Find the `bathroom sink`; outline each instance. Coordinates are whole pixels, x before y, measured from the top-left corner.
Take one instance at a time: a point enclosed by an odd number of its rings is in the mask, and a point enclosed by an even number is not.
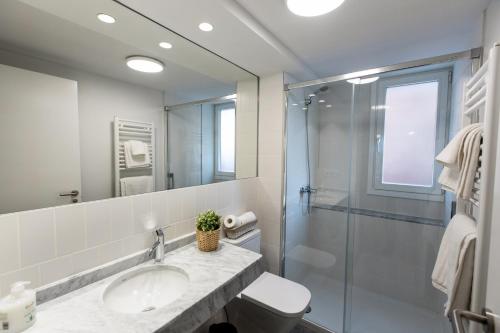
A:
[[[103,299],[105,306],[112,310],[123,313],[145,313],[167,305],[173,302],[180,297],[187,290],[189,283],[189,278],[186,272],[179,268],[166,265],[153,265],[132,271],[122,276],[110,284],[104,292]]]

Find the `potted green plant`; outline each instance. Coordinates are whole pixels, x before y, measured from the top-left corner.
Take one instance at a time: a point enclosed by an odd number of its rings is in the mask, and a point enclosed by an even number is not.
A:
[[[208,210],[205,212],[201,213],[197,216],[196,223],[196,238],[198,243],[198,247],[201,251],[208,252],[217,250],[218,246],[221,223],[221,217],[213,210]]]

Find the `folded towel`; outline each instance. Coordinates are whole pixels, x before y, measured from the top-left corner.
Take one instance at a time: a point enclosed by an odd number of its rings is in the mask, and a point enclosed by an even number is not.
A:
[[[124,196],[140,194],[152,192],[154,191],[153,176],[139,176],[137,177],[126,177],[120,179],[120,184],[121,196]]]
[[[467,200],[471,197],[475,174],[477,169],[479,157],[481,140],[483,131],[481,124],[473,124],[463,128],[437,156],[436,160],[444,165],[443,169],[437,181],[442,185],[443,189],[454,192],[460,197]]]
[[[134,140],[132,140],[124,142],[124,150],[125,162],[126,168],[134,168],[145,167],[150,166],[151,162],[148,149],[145,149],[145,150],[144,154],[134,155],[132,151],[133,143]]]
[[[223,222],[226,229],[235,229],[240,227],[246,224],[251,223],[257,221],[257,217],[254,213],[250,211],[243,214],[239,216],[231,215],[229,215],[224,218],[224,222]]]
[[[129,143],[132,156],[145,155],[148,150],[147,144],[141,141],[134,140],[130,140]]]
[[[443,236],[438,254],[432,276],[432,282],[433,286],[447,295],[448,299],[445,305],[445,315],[448,316],[455,309],[468,309],[470,305],[470,301],[474,263],[474,259],[476,235],[476,224],[472,219],[465,215],[461,214],[457,214],[451,220]]]

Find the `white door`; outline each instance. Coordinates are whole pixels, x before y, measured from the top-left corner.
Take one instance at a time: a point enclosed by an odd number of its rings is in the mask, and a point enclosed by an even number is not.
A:
[[[0,209],[0,213],[12,212],[71,203],[74,198],[70,196],[59,196],[62,192],[81,191],[77,82],[70,80],[4,65],[0,65]]]

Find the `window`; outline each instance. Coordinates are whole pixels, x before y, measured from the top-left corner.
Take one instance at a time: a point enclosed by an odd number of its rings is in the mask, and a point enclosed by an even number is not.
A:
[[[215,106],[216,135],[215,164],[215,177],[221,179],[233,179],[235,172],[235,126],[235,103],[226,103],[224,104],[219,104]]]
[[[435,156],[444,146],[447,129],[446,121],[447,117],[448,101],[449,79],[451,73],[448,69],[439,71],[425,72],[381,79],[373,86],[372,97],[371,133],[369,182],[368,193],[371,194],[430,200],[442,200],[443,196],[437,180],[440,171],[439,166],[435,161]]]

